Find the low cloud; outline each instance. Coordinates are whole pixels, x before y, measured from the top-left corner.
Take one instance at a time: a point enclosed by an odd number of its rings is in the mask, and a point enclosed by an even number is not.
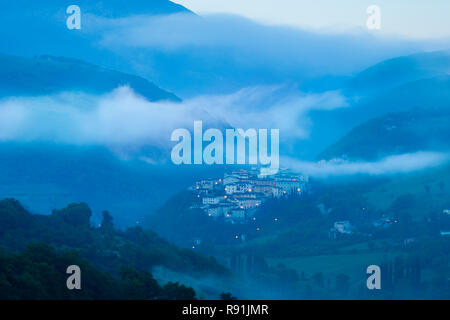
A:
[[[384,38],[360,31],[343,34],[317,32],[284,26],[269,26],[257,23],[242,17],[230,15],[212,15],[200,16],[189,14],[174,14],[159,16],[134,16],[118,19],[107,19],[89,15],[84,19],[90,31],[98,36],[100,45],[113,51],[132,61],[134,69],[141,74],[149,76],[160,84],[182,95],[189,96],[194,92],[230,92],[236,88],[264,84],[274,84],[289,81],[296,83],[312,77],[348,74],[358,71],[384,59],[420,51],[426,44],[395,38]]]
[[[378,38],[364,31],[350,32],[346,34],[326,33],[321,33],[303,29],[284,26],[267,26],[239,16],[218,14],[202,16],[182,13],[178,14],[157,16],[135,16],[119,19],[105,19],[91,16],[92,23],[102,35],[101,43],[106,46],[119,47],[156,48],[162,51],[175,51],[188,47],[216,48],[215,52],[219,54],[221,50],[235,50],[236,59],[240,58],[242,63],[255,64],[264,61],[269,63],[273,68],[277,68],[301,66],[308,70],[315,69],[329,73],[338,72],[348,72],[380,57],[407,50],[418,46],[412,42],[391,38]],[[355,49],[359,50],[356,55]]]
[[[342,176],[359,174],[378,175],[385,175],[410,172],[438,166],[446,163],[450,161],[450,156],[448,153],[436,152],[418,152],[388,156],[378,161],[370,162],[353,162],[348,160],[338,159],[334,159],[327,161],[323,160],[318,162],[306,162],[288,158],[281,159],[281,165],[292,169],[299,172],[305,173],[311,176],[322,178],[336,176]]]
[[[243,89],[228,95],[205,95],[186,100],[182,103],[168,102],[150,102],[135,93],[129,87],[121,87],[108,94],[97,96],[80,93],[65,93],[42,97],[15,97],[0,101],[0,141],[17,141],[21,142],[42,141],[79,145],[100,145],[105,146],[125,157],[127,152],[149,146],[168,150],[174,144],[169,140],[173,130],[179,128],[192,129],[194,120],[200,120],[209,125],[220,125],[246,129],[251,128],[260,129],[265,128],[280,129],[280,142],[282,148],[302,139],[307,139],[312,125],[308,115],[309,111],[319,109],[328,110],[347,106],[345,100],[338,92],[305,95],[288,87],[255,87]],[[449,161],[449,154],[436,152],[418,152],[391,156],[374,162],[357,162],[340,159],[317,162],[308,162],[290,158],[282,158],[279,165],[317,177],[341,176],[359,174],[377,175],[403,173],[440,165]],[[140,153],[140,158],[150,163],[155,163],[155,159]]]
[[[192,129],[194,120],[201,120],[210,125],[225,125],[244,129],[277,128],[282,134],[282,141],[288,142],[296,139],[307,138],[309,131],[308,111],[316,109],[332,109],[346,106],[345,99],[337,92],[327,92],[323,94],[306,95],[284,87],[257,87],[244,89],[229,95],[215,95],[199,96],[180,103],[163,101],[159,102],[150,102],[136,94],[129,87],[121,87],[108,94],[96,96],[79,93],[65,93],[42,97],[21,97],[9,98],[0,102],[0,141],[49,141],[72,144],[98,144],[115,148],[126,147],[142,147],[146,146],[167,147],[170,143],[170,133],[177,128]]]

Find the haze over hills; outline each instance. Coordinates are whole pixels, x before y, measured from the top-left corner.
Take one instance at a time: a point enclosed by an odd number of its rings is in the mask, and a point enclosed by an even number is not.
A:
[[[425,44],[345,32],[337,34],[262,24],[242,17],[225,15],[199,16],[170,1],[81,0],[81,29],[67,28],[67,1],[5,1],[0,2],[0,193],[0,245],[11,251],[5,255],[0,247],[0,298],[15,281],[27,280],[27,272],[11,273],[19,265],[46,271],[46,257],[58,262],[66,248],[77,250],[95,266],[117,277],[121,264],[145,271],[128,271],[123,282],[152,283],[151,271],[160,278],[179,281],[197,289],[203,286],[216,298],[224,286],[238,297],[251,299],[378,298],[410,297],[416,299],[450,296],[448,277],[450,214],[449,157],[450,145],[450,56],[449,52],[426,52],[402,57],[410,52],[421,52]],[[263,159],[263,129],[279,129],[280,144],[276,144],[276,134],[270,136],[271,159],[280,148],[280,170],[273,176],[260,175],[259,168],[237,165],[206,165],[203,151],[208,143],[224,146],[230,139],[225,129],[234,128],[259,130],[256,140],[248,130],[249,140],[259,142],[258,147],[236,147],[233,157],[243,148],[247,160],[257,153]],[[204,158],[190,165],[173,165],[170,149],[177,144],[175,128],[189,144],[182,151],[183,157]],[[383,292],[366,291],[366,267],[375,264],[383,267]],[[202,120],[202,134],[207,128],[215,129],[214,141],[200,136],[192,122]],[[229,145],[214,150],[214,157],[229,159]],[[188,249],[179,249],[143,226],[148,225],[166,239]],[[25,247],[40,240],[55,248],[57,254],[46,246]],[[438,155],[438,161],[424,161],[420,154]]]
[[[355,91],[359,94],[363,93],[367,94],[369,93],[386,91],[409,82],[413,82],[420,79],[433,78],[450,74],[450,53],[445,51],[420,53],[388,59],[374,65],[360,72],[350,80],[347,86],[347,90]]]
[[[409,111],[394,113],[390,113],[368,121],[354,128],[345,136],[319,154],[318,159],[324,159],[343,158],[357,160],[374,160],[394,154],[411,153],[421,151],[441,151],[448,152],[450,149],[449,140],[450,142],[450,109],[413,109]]]
[[[190,11],[182,6],[167,0],[136,0],[127,2],[115,0],[81,0],[75,2],[81,9],[81,30],[69,30],[65,22],[69,16],[66,12],[69,5],[76,4],[64,1],[44,0],[46,1],[6,0],[0,2],[0,37],[2,41],[0,45],[0,52],[8,54],[30,57],[37,55],[49,55],[75,58],[84,60],[120,71],[129,72],[130,58],[124,60],[99,45],[99,35],[92,32],[96,27],[92,18],[105,19],[119,19],[125,17],[137,15],[157,15],[177,13],[190,13]]]
[[[361,72],[350,79],[339,88],[332,88],[338,90],[347,97],[348,107],[331,110],[313,110],[310,114],[313,125],[310,136],[308,140],[298,142],[297,147],[300,155],[307,159],[315,158],[326,148],[335,143],[353,128],[371,119],[383,116],[388,113],[399,112],[407,112],[415,109],[448,110],[450,106],[450,77],[448,73],[450,69],[450,55],[445,52],[432,52],[397,58],[384,61]]]
[[[0,54],[0,97],[13,96],[35,96],[55,94],[67,91],[80,92],[91,94],[99,94],[108,93],[121,86],[129,86],[138,94],[150,101],[166,100],[177,101],[181,100],[173,94],[164,90],[147,80],[140,77],[111,70],[74,59],[60,57],[42,56],[31,58],[20,57]]]
[[[110,209],[120,225],[134,223],[161,204],[172,195],[184,188],[200,176],[208,176],[208,172],[221,171],[219,167],[195,168],[180,167],[176,169],[170,165],[151,164],[139,160],[140,154],[135,152],[132,161],[116,160],[117,155],[104,147],[96,146],[87,147],[42,143],[3,143],[1,163],[4,170],[2,196],[17,197],[26,205],[41,212],[49,211],[56,206],[63,206],[69,201],[88,201],[95,210]],[[449,90],[444,90],[448,85],[448,78],[415,79],[367,100],[372,103],[351,104],[348,108],[332,110],[318,110],[310,112],[314,130],[308,140],[300,140],[294,154],[301,159],[315,159],[319,153],[331,145],[321,156],[326,158],[344,155],[372,159],[398,152],[420,151],[424,148],[430,150],[437,145],[445,147],[448,134],[441,134],[448,131],[445,124],[448,120]],[[5,67],[1,69],[0,92],[5,96],[13,94],[19,96],[46,95],[62,91],[73,92],[100,93],[108,92],[117,86],[127,84],[139,94],[151,101],[171,99],[176,101],[176,97],[144,79],[99,67],[77,60],[44,56],[31,59],[1,55],[0,59]],[[171,159],[168,152],[155,147],[150,144],[141,155],[151,154],[157,158]],[[429,102],[425,107],[434,107],[430,110],[414,111],[417,101]],[[33,163],[33,171],[22,170],[19,165],[24,159]],[[407,112],[391,116],[383,115],[397,110]],[[44,185],[50,191],[44,195],[39,192]],[[361,124],[362,125],[340,140],[348,131]],[[415,91],[407,89],[416,85]],[[22,76],[11,78],[15,73]],[[71,163],[72,169],[68,166],[63,163]],[[388,105],[397,101],[394,107]],[[102,207],[106,201],[109,207]],[[86,168],[91,168],[87,175]]]
[[[137,0],[126,2],[119,0],[79,0],[75,3],[86,12],[100,16],[116,18],[130,15],[145,14],[168,14],[178,12],[190,12],[187,8],[168,0]],[[69,5],[67,1],[51,0],[36,1],[32,2],[24,0],[4,0],[0,5],[2,12],[9,13],[11,16],[22,12],[22,16],[33,16],[37,17],[42,15],[53,16],[58,13],[64,12]],[[25,13],[24,8],[28,9]]]
[[[11,199],[0,200],[0,273],[2,277],[0,284],[0,297],[11,299],[15,294],[26,299],[37,299],[41,294],[43,299],[56,299],[58,295],[66,296],[63,292],[67,293],[64,270],[76,261],[88,259],[90,263],[100,270],[109,274],[94,280],[99,272],[86,265],[86,261],[76,265],[82,266],[83,276],[87,279],[81,295],[74,295],[75,299],[92,299],[87,292],[96,293],[96,299],[116,299],[123,294],[120,287],[113,288],[107,287],[111,276],[123,276],[123,272],[140,273],[148,279],[153,279],[152,274],[155,268],[163,268],[194,279],[202,279],[206,276],[224,279],[230,276],[230,272],[212,257],[206,257],[191,250],[181,249],[169,243],[150,230],[135,226],[122,231],[115,228],[111,215],[107,212],[103,212],[103,219],[99,225],[92,226],[90,219],[92,212],[86,203],[73,203],[62,209],[55,210],[49,215],[32,215],[18,201]],[[27,267],[30,261],[25,259],[18,263],[17,252],[29,247],[27,251],[35,263],[32,268]],[[12,260],[22,267],[13,271],[8,268],[12,263],[7,263],[5,248],[10,251]],[[147,290],[140,290],[140,297],[135,295],[135,299],[156,299],[150,296],[147,283]],[[66,261],[72,261],[64,266],[64,262],[56,263],[55,253],[66,255]],[[47,296],[43,293],[48,289],[48,282],[59,288]],[[124,291],[125,296],[131,294],[132,288],[138,286],[134,278],[135,283],[129,285],[131,291]],[[214,288],[215,294],[210,298],[218,298],[221,288]],[[62,277],[63,281],[52,282],[49,278]],[[29,291],[32,286],[37,287],[36,292]],[[162,279],[161,284],[165,284],[168,279]],[[161,297],[161,299],[174,299],[170,297]],[[180,285],[175,283],[175,289]],[[41,281],[43,286],[39,287]],[[83,294],[86,290],[87,296]]]
[[[220,172],[221,168],[217,167],[179,167],[169,164],[151,164],[138,158],[126,159],[121,159],[109,149],[99,146],[77,146],[52,143],[8,143],[2,142],[0,146],[0,198],[14,198],[19,200],[34,213],[44,214],[56,208],[64,206],[71,202],[87,202],[93,210],[93,218],[98,221],[101,210],[109,210],[114,217],[118,227],[136,225],[149,212],[155,209],[172,194],[184,189],[191,183],[193,177],[204,177]]]

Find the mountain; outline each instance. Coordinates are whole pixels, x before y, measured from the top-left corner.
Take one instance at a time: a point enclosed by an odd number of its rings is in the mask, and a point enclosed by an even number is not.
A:
[[[131,15],[146,14],[152,15],[163,14],[168,14],[182,12],[190,12],[187,8],[168,0],[135,0],[127,2],[120,0],[78,0],[73,3],[79,6],[83,13],[92,14],[108,18],[119,18]],[[45,0],[37,2],[32,2],[24,0],[3,0],[0,6],[1,12],[15,18],[31,16],[41,17],[48,16],[54,16],[59,13],[64,12],[65,15],[66,8],[71,4],[66,1]],[[23,8],[28,8],[25,13]]]
[[[348,81],[347,89],[359,94],[363,94],[385,91],[404,84],[426,78],[431,78],[448,75],[450,72],[450,53],[445,51],[421,53],[406,56],[398,57],[386,60],[372,66],[362,71]]]
[[[357,126],[334,144],[324,150],[318,157],[318,159],[328,159],[345,157],[351,159],[375,160],[388,155],[424,151],[450,150],[450,128],[448,125],[450,122],[450,108],[448,109],[413,109],[406,112],[390,113],[365,122]]]
[[[80,59],[121,71],[135,73],[135,62],[133,58],[120,58],[109,50],[102,47],[97,23],[100,20],[125,18],[136,15],[155,15],[179,13],[192,14],[189,10],[168,0],[135,0],[131,1],[109,0],[83,0],[72,2],[57,0],[32,1],[20,0],[5,0],[0,2],[0,52],[8,54],[31,57],[37,55],[48,55],[70,57]],[[70,15],[66,13],[67,7],[74,4],[79,5],[81,12],[81,30],[68,30],[66,20]]]
[[[378,117],[384,114],[392,112],[401,112],[410,110],[414,108],[431,109],[450,109],[450,75],[443,75],[434,77],[419,79],[404,83],[395,87],[367,97],[355,103],[349,108],[337,110],[331,115],[343,125],[350,127],[374,117]]]
[[[335,143],[353,128],[371,119],[381,117],[389,113],[402,112],[407,112],[414,109],[435,109],[450,110],[450,54],[446,52],[432,52],[397,58],[384,61],[365,70],[343,83],[339,90],[346,98],[348,106],[332,110],[314,110],[309,113],[313,124],[309,139],[297,142],[295,147],[296,155],[304,159],[313,159],[330,145]]]
[[[119,86],[128,85],[137,93],[141,95],[150,101],[164,100],[181,101],[177,96],[158,87],[146,79],[136,76],[107,69],[78,60],[69,58],[46,56],[40,56],[33,58],[20,57],[0,54],[0,97],[11,96],[18,96],[47,95],[67,91],[77,91],[94,94],[100,94],[110,92]]]
[[[133,15],[151,15],[170,14],[183,12],[186,13],[192,13],[188,9],[177,3],[167,0],[135,0],[127,2],[120,0],[104,0],[98,1],[86,0],[77,1],[77,4],[84,12],[108,18],[120,18]],[[53,8],[55,8],[54,1],[49,1],[45,1]]]

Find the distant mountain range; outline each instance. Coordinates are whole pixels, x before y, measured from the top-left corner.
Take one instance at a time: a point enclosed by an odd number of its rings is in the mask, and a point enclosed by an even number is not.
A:
[[[2,0],[0,6],[0,53],[30,57],[37,55],[48,55],[69,57],[80,59],[121,71],[130,72],[130,65],[134,65],[133,58],[123,59],[98,44],[99,35],[95,31],[95,19],[118,19],[138,15],[155,15],[179,13],[191,13],[187,8],[167,0],[135,0],[131,1],[109,0],[81,0],[73,2],[49,0],[39,1],[15,0]],[[69,30],[65,22],[70,15],[65,12],[69,6],[77,4],[81,10],[81,30]]]
[[[450,53],[443,51],[436,52],[422,53],[385,60],[366,69],[359,73],[354,77],[350,79],[347,86],[347,90],[355,91],[359,93],[370,93],[386,91],[405,84],[426,78],[433,78],[441,76],[445,76],[450,74]]]
[[[329,147],[318,156],[318,159],[346,158],[353,159],[375,160],[387,155],[407,153],[422,151],[450,150],[450,108],[448,109],[418,109],[405,112],[390,113],[368,121],[354,128],[346,135]]]
[[[181,101],[177,96],[158,87],[149,81],[140,77],[107,69],[78,60],[60,57],[44,56],[40,56],[33,58],[27,58],[0,54],[0,97],[9,96],[22,96],[45,95],[53,94],[66,91],[76,91],[94,94],[100,94],[110,92],[120,86],[129,86],[137,93],[141,95],[150,101],[164,100]]]
[[[136,0],[125,2],[121,0],[78,0],[73,3],[65,1],[46,0],[40,1],[14,0],[3,0],[0,5],[1,12],[10,16],[18,15],[24,17],[32,15],[37,17],[40,16],[53,16],[58,13],[64,12],[69,5],[74,4],[78,5],[85,13],[93,14],[110,18],[118,18],[131,15],[144,14],[167,14],[179,12],[190,12],[187,8],[168,0]],[[22,9],[27,8],[26,12]]]
[[[299,141],[296,147],[298,155],[304,158],[315,158],[326,148],[335,143],[355,127],[371,119],[380,117],[388,113],[407,112],[415,109],[432,110],[450,110],[450,54],[446,52],[430,52],[387,60],[365,70],[344,82],[339,90],[346,96],[349,106],[332,110],[317,110],[310,113],[313,125],[309,140]],[[417,123],[419,129],[422,123]]]
[[[350,96],[350,107],[329,111],[314,111],[311,115],[314,126],[309,140],[298,142],[295,156],[304,159],[328,158],[344,156],[363,159],[374,159],[384,155],[422,150],[448,150],[449,133],[448,128],[450,104],[450,77],[444,74],[449,67],[446,53],[432,53],[414,56],[414,61],[426,61],[418,64],[426,77],[420,78],[420,71],[408,72],[409,68],[396,68],[404,63],[402,58],[380,64],[355,76],[361,88],[357,89],[350,79],[346,88],[353,86]],[[154,165],[139,161],[123,161],[116,159],[116,155],[102,147],[79,147],[32,143],[1,143],[0,168],[2,172],[0,184],[0,197],[17,197],[26,205],[42,212],[71,201],[88,201],[97,213],[101,209],[111,209],[120,225],[133,223],[192,182],[193,177],[208,176],[208,171],[219,171],[224,168],[176,168],[170,165]],[[65,91],[75,91],[98,94],[108,92],[121,85],[127,85],[150,101],[164,100],[179,101],[178,97],[158,87],[146,79],[94,65],[75,59],[46,56],[27,58],[0,54],[0,96],[22,96],[45,95]],[[394,87],[380,84],[381,89],[368,92],[365,88],[382,74],[389,76],[389,65],[395,73],[403,70],[404,74],[398,74]],[[161,156],[161,150],[149,150]],[[435,57],[438,62],[430,63]],[[359,101],[354,97],[362,97]]]

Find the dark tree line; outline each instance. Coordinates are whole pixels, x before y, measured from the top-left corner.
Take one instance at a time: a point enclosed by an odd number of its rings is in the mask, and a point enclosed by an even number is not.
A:
[[[158,299],[173,300],[181,299],[186,300],[195,299],[196,294],[193,289],[177,283],[169,283],[163,286],[158,283],[148,271],[138,271],[130,267],[122,267],[118,275],[113,275],[99,270],[86,260],[80,258],[76,252],[72,251],[57,253],[51,246],[44,244],[31,244],[23,253],[11,253],[2,248],[0,252],[0,300],[53,300],[92,299],[98,300],[107,299],[113,299],[154,300]],[[81,276],[81,290],[69,290],[66,285],[67,276],[66,270],[69,265],[78,265],[82,271]]]

